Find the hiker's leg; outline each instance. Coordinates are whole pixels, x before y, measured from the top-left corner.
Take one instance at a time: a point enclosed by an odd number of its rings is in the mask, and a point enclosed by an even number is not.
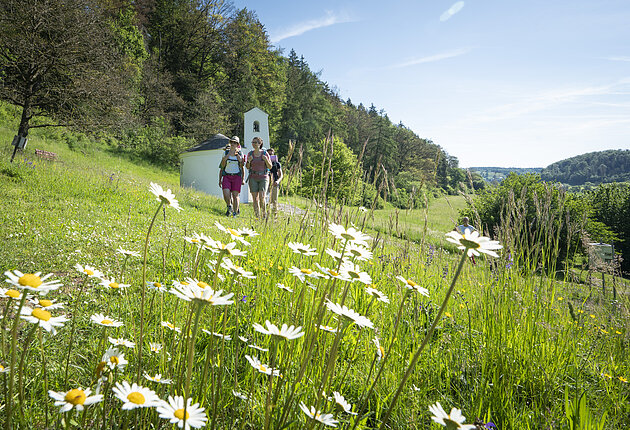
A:
[[[223,188],[223,194],[224,200],[227,206],[230,206],[231,202],[231,192],[229,188]]]
[[[239,213],[239,195],[240,193],[236,191],[232,191],[233,209],[234,213]]]

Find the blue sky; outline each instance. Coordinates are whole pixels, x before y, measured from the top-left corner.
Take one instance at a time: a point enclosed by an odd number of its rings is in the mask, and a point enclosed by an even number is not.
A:
[[[394,123],[401,121],[420,136],[434,141],[460,160],[460,166],[544,167],[553,162],[582,153],[607,149],[630,149],[630,0],[467,0],[385,1],[360,0],[314,1],[234,0],[235,7],[255,10],[273,42],[286,56],[291,49],[304,56],[313,71],[321,71],[321,79],[336,87],[343,98],[384,109]]]

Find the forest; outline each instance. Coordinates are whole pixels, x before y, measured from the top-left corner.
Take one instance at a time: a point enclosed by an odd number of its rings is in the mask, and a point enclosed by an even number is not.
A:
[[[562,160],[552,164],[543,169],[541,173],[541,178],[546,181],[559,182],[570,185],[583,185],[589,183],[594,184],[630,181],[630,150],[607,150],[605,151],[591,152]]]
[[[243,136],[243,113],[257,106],[269,114],[271,143],[285,162],[291,158],[300,177],[309,177],[329,148],[350,149],[337,166],[353,171],[360,165],[362,188],[367,191],[356,203],[371,204],[376,194],[402,208],[421,204],[421,189],[454,194],[463,187],[484,186],[478,174],[470,176],[458,166],[458,159],[433,142],[422,138],[402,123],[393,123],[383,108],[341,99],[336,88],[320,78],[320,73],[312,70],[305,58],[294,51],[283,53],[271,44],[268,33],[254,11],[237,8],[227,0],[70,0],[63,2],[7,0],[0,7],[0,98],[23,109],[18,134],[26,138],[33,127],[64,125],[101,139],[114,151],[141,158],[166,167],[177,167],[179,153],[217,133]],[[296,188],[289,190],[310,197],[314,184],[310,183],[302,190],[302,180]]]

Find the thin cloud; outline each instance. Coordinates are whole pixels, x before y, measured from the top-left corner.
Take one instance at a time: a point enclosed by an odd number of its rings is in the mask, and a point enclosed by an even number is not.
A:
[[[605,60],[613,61],[630,62],[630,57],[628,56],[612,56],[610,57],[604,57]]]
[[[401,63],[387,67],[391,69],[398,68],[402,68],[420,64],[430,63],[439,61],[460,56],[465,54],[471,51],[471,48],[461,48],[459,49],[445,52],[429,56],[422,57],[414,59]]]
[[[288,28],[277,32],[270,36],[271,42],[276,43],[288,38],[298,36],[310,31],[342,23],[354,22],[357,20],[344,14],[337,14],[328,10],[324,17],[306,21],[293,25]]]
[[[465,2],[463,1],[458,1],[455,3],[447,10],[440,16],[440,21],[443,22],[447,21],[449,19],[453,16],[460,11],[461,11],[464,6]]]

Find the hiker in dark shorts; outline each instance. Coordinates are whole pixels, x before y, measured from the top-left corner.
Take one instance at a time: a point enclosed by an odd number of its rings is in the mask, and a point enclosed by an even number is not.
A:
[[[252,140],[253,151],[248,152],[246,166],[249,171],[248,180],[250,191],[252,195],[252,202],[256,218],[266,218],[265,205],[265,197],[269,179],[269,170],[272,166],[269,156],[263,148],[263,140],[259,137],[254,137]]]
[[[229,141],[230,147],[224,156],[220,164],[219,185],[222,189],[225,202],[227,206],[226,212],[226,216],[236,216],[240,214],[239,205],[239,197],[243,180],[243,167],[244,161],[240,149],[240,142],[238,136],[233,136]]]
[[[275,217],[277,215],[278,207],[278,201],[279,185],[283,178],[283,174],[280,162],[279,162],[277,157],[273,148],[268,148],[267,153],[269,154],[272,165],[270,172],[269,197],[270,210]]]

